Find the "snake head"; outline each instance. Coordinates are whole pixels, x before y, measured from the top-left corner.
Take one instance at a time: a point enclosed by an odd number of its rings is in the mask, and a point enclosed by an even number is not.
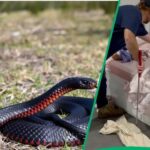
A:
[[[79,89],[93,89],[97,87],[97,82],[94,80],[90,78],[82,77],[75,77],[74,83],[74,87],[75,86]]]

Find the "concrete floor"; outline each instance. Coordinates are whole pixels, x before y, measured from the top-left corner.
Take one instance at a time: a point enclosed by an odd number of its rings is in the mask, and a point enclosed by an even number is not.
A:
[[[106,148],[110,147],[123,146],[123,145],[120,140],[118,136],[116,134],[108,135],[103,135],[99,133],[98,133],[100,129],[101,129],[108,119],[114,120],[118,119],[116,118],[98,119],[97,116],[96,111],[95,114],[94,114],[91,126],[90,132],[88,138],[86,149],[87,150],[96,150],[98,148]],[[148,126],[143,123],[139,121],[137,126],[143,131],[143,133],[149,137],[150,137],[150,126]],[[131,122],[135,123],[135,118],[127,114],[125,115],[128,121]]]

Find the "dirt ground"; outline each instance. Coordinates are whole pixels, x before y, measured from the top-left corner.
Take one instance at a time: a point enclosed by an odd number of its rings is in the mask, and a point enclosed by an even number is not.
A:
[[[82,76],[91,77],[98,81],[100,68],[102,64],[103,58],[107,43],[110,27],[111,29],[112,17],[105,14],[103,10],[89,11],[71,11],[51,10],[47,10],[35,15],[31,14],[30,12],[24,11],[9,13],[0,13],[0,34],[1,32],[0,41],[0,107],[4,107],[13,104],[28,100],[36,96],[41,94],[59,81],[66,77],[73,76]],[[41,147],[36,148],[26,145],[22,145],[12,141],[6,142],[3,141],[4,137],[0,136],[0,149],[11,150],[37,150],[35,149],[43,150],[47,148]],[[93,97],[94,95],[85,91],[86,92],[76,91],[77,92],[72,92],[68,95],[89,97]],[[73,149],[66,146],[61,149],[68,150]],[[79,146],[75,149],[81,149]]]

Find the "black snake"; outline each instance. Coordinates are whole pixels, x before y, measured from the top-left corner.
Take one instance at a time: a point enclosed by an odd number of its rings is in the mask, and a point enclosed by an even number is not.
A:
[[[77,89],[91,89],[96,88],[96,81],[90,78],[78,77],[72,77],[63,80],[51,88],[43,94],[29,101],[14,105],[6,107],[7,108],[0,109],[0,130],[2,134],[11,139],[25,144],[29,144],[35,146],[40,145],[44,145],[48,147],[56,147],[63,146],[66,144],[71,146],[82,145],[85,135],[89,117],[92,107],[93,103],[92,99],[77,97],[63,97],[64,94]],[[61,112],[61,111],[66,113],[68,115],[62,119],[57,115]]]

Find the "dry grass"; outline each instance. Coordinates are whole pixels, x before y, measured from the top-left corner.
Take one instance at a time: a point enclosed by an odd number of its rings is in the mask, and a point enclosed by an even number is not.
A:
[[[109,28],[111,27],[111,23],[112,17],[105,15],[103,11],[101,10],[86,12],[65,11],[65,12],[52,10],[42,12],[37,15],[33,15],[26,11],[10,13],[11,14],[6,13],[0,14],[0,34],[1,32],[0,41],[0,107],[4,107],[9,105],[27,100],[42,93],[63,78],[70,76],[86,76],[91,77],[97,80],[98,78],[107,42]],[[0,136],[0,149],[9,150],[34,150],[38,149],[43,150],[47,148],[41,147],[35,148],[27,145],[23,145],[12,141],[4,142],[3,136]],[[86,92],[77,91],[70,93],[70,95],[91,97],[93,95]],[[62,149],[67,150],[74,149],[66,146]],[[81,149],[79,146],[75,149]]]

